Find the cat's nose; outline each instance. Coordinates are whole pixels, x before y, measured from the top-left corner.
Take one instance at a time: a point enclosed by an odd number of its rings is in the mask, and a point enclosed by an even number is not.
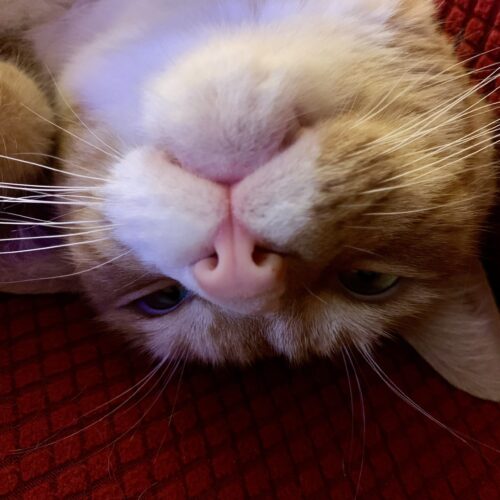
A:
[[[258,248],[255,240],[246,229],[238,224],[226,223],[220,230],[214,242],[215,255],[199,260],[192,268],[193,274],[200,288],[207,297],[222,305],[249,300],[270,297],[274,300],[284,292],[285,262],[284,257],[276,253]]]

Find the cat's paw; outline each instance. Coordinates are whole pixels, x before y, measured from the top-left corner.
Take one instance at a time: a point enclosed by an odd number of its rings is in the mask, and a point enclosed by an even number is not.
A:
[[[44,168],[35,164],[45,164],[44,154],[50,153],[55,128],[50,124],[53,120],[53,113],[47,98],[34,80],[11,63],[0,62],[0,195],[8,196],[12,195],[12,185],[8,190],[6,184],[17,184],[22,183],[31,184],[39,182],[44,173]]]

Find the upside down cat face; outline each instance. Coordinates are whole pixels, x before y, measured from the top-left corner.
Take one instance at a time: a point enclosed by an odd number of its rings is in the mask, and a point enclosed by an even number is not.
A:
[[[62,210],[65,221],[88,221],[88,230],[100,229],[102,237],[70,236],[71,256],[85,292],[108,323],[129,332],[131,339],[161,358],[180,355],[215,362],[230,360],[245,362],[276,352],[294,360],[329,354],[345,343],[364,349],[376,338],[414,323],[435,308],[476,256],[478,231],[493,198],[492,137],[490,112],[469,86],[468,79],[431,22],[428,2],[345,2],[296,2],[281,13],[278,1],[242,2],[240,10],[220,2],[220,11],[187,28],[160,34],[153,18],[150,29],[123,34],[118,19],[113,29],[75,54],[59,79],[68,102],[61,104],[67,118],[63,125],[74,135],[61,136],[61,153],[67,160],[61,182],[81,187],[95,198],[80,210]],[[158,48],[176,39],[178,53],[170,46],[167,58]],[[82,121],[66,109],[69,102]]]

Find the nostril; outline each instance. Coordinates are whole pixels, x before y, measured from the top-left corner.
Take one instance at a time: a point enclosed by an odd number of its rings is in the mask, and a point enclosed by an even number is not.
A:
[[[253,251],[251,255],[251,260],[255,266],[262,268],[268,265],[272,265],[282,260],[282,256],[270,250],[257,246]],[[220,261],[219,255],[215,252],[202,260],[205,262],[205,269],[209,271],[215,271],[219,267]]]
[[[205,264],[205,269],[209,271],[213,271],[217,268],[219,264],[219,259],[216,253],[204,259],[203,261]]]
[[[192,268],[193,274],[202,292],[214,300],[232,300],[253,298],[272,295],[277,296],[284,292],[285,262],[284,257],[265,248],[256,245],[255,241],[246,229],[236,224],[229,223],[222,227],[214,242],[215,251],[212,255],[201,260],[194,264]]]
[[[257,247],[253,251],[252,255],[252,259],[255,264],[259,267],[261,267],[265,265],[269,260],[270,254],[271,253],[263,248]]]

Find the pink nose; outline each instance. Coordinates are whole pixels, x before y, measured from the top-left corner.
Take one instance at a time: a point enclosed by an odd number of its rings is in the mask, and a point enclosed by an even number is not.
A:
[[[244,228],[237,224],[226,223],[220,230],[214,242],[215,255],[201,260],[193,265],[193,273],[200,287],[209,297],[217,301],[230,301],[241,299],[252,299],[271,294],[275,296],[283,291],[284,283],[284,261],[283,257],[275,253],[257,249],[255,240]]]

